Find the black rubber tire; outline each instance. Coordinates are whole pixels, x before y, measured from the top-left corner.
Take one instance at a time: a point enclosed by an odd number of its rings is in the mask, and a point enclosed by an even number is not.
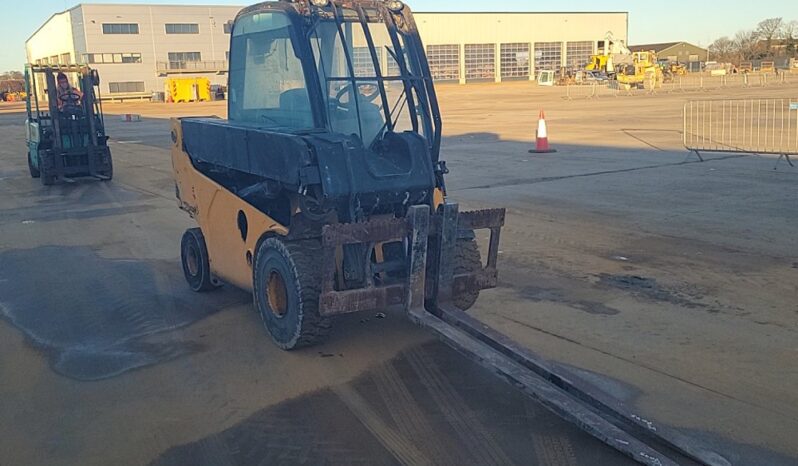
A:
[[[34,167],[33,162],[32,164],[30,152],[27,153],[27,158],[29,170],[31,177],[35,179],[40,177],[40,173],[38,168]]]
[[[44,168],[45,166],[42,161],[41,152],[38,155],[40,177],[41,183],[45,186],[49,186],[54,184],[56,180],[55,176],[48,173],[47,169]]]
[[[476,239],[471,239],[462,238],[457,240],[454,262],[454,275],[474,273],[479,272],[483,267],[480,253]],[[480,290],[476,290],[466,293],[460,293],[453,297],[452,301],[455,306],[461,310],[466,311],[473,307],[480,295]]]
[[[99,173],[105,177],[107,177],[102,180],[105,181],[111,181],[113,178],[113,161],[110,152],[107,156],[108,169],[104,170]]]
[[[256,255],[253,276],[253,288],[254,302],[266,328],[277,346],[288,351],[316,345],[324,341],[330,332],[331,326],[329,320],[319,315],[319,300],[321,277],[321,271],[318,264],[322,249],[319,241],[312,240],[292,242],[285,242],[278,238],[267,238],[261,242]],[[268,284],[273,274],[277,274],[282,284],[280,299],[283,303],[283,309],[272,309]]]
[[[204,238],[201,229],[197,228],[186,230],[181,241],[181,258],[182,266],[185,278],[191,289],[196,292],[205,292],[213,290],[217,288],[211,274],[209,262],[209,256]]]

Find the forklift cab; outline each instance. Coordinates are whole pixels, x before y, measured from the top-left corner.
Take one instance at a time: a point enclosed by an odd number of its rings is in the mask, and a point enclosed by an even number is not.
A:
[[[318,157],[331,158],[320,163],[339,175],[330,178],[319,194],[329,202],[351,201],[342,218],[353,221],[379,211],[393,212],[396,203],[407,205],[420,201],[430,202],[434,188],[443,188],[443,165],[439,163],[440,137],[440,115],[424,51],[409,9],[402,2],[309,0],[266,2],[244,9],[238,15],[232,28],[228,98],[228,126],[253,129],[266,134],[293,134],[304,138]],[[271,178],[273,174],[253,170],[253,164],[243,164],[236,160],[220,160],[209,154],[213,161],[232,169]],[[191,141],[201,141],[211,137],[207,127],[184,119],[184,131],[191,133]],[[201,148],[191,153],[206,160]],[[333,148],[344,146],[346,155]]]
[[[28,148],[28,163],[31,176],[40,179],[44,185],[53,184],[57,179],[67,180],[79,176],[90,176],[109,181],[113,173],[110,150],[107,145],[102,108],[99,99],[99,73],[85,65],[29,65],[25,68],[25,84],[28,97],[26,101],[27,120],[26,125],[26,137]],[[59,92],[56,77],[58,73],[66,74],[74,88],[80,89],[80,94],[72,90]]]

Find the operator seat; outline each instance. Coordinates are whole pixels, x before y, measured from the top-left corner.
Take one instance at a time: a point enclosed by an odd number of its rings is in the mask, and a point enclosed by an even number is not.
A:
[[[305,88],[296,88],[282,92],[279,97],[279,105],[282,121],[289,122],[291,127],[298,128],[312,128],[314,124],[312,120],[312,112],[307,91]]]

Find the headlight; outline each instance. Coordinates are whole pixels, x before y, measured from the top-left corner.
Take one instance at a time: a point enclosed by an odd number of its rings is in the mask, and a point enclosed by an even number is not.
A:
[[[310,2],[313,6],[320,7],[324,7],[328,5],[329,4],[329,0],[310,0]]]
[[[397,13],[402,11],[404,7],[404,3],[402,1],[398,0],[391,0],[387,2],[387,8],[392,11],[392,12]]]

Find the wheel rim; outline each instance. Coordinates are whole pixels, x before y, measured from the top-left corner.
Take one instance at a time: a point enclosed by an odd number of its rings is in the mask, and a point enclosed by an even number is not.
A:
[[[187,266],[190,276],[197,276],[199,273],[199,255],[197,249],[194,245],[189,245],[187,252]]]
[[[284,280],[280,274],[276,271],[272,271],[269,275],[267,282],[267,294],[270,310],[278,317],[284,317],[287,311],[287,292]]]

